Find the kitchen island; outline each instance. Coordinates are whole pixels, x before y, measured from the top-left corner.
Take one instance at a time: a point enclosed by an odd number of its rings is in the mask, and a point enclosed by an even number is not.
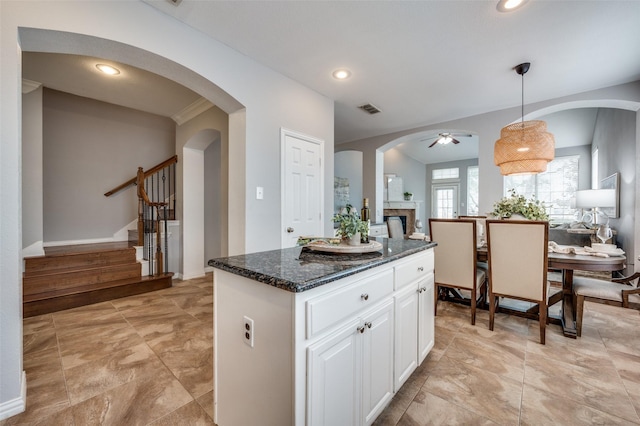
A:
[[[370,425],[432,348],[434,339],[433,243],[411,240],[378,238],[383,248],[376,252],[360,254],[332,254],[299,247],[209,260],[214,269],[214,421],[221,426],[246,425]]]

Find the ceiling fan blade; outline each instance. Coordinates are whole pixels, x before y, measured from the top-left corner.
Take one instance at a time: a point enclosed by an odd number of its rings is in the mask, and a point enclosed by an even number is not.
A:
[[[438,139],[436,139],[433,143],[428,146],[428,148],[430,148],[437,144],[438,143]]]

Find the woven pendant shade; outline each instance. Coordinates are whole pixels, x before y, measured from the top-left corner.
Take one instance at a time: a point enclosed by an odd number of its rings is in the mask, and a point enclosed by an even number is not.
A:
[[[555,143],[553,135],[548,132],[545,121],[533,120],[519,122],[505,126],[501,131],[501,137],[496,142],[494,148],[494,163],[500,167],[501,175],[528,174],[545,172],[548,163],[554,159]]]

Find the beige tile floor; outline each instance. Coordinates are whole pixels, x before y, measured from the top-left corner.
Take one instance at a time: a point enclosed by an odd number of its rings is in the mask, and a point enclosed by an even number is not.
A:
[[[376,425],[486,424],[527,425],[640,424],[640,312],[587,303],[582,337],[574,340],[563,337],[558,326],[549,325],[546,346],[538,344],[538,322],[498,314],[494,333],[488,330],[488,312],[479,311],[476,326],[470,326],[467,307],[439,301],[435,346],[428,358],[411,377],[378,419]],[[1,422],[0,426],[19,424],[50,425],[211,425],[213,406],[212,353],[212,277],[174,283],[172,288],[24,320],[24,366],[27,376],[27,411]]]

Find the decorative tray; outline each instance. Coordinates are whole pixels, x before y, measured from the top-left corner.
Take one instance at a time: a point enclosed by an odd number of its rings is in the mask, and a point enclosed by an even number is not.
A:
[[[335,244],[329,244],[315,241],[305,245],[305,247],[311,250],[316,251],[340,254],[357,254],[373,252],[383,249],[382,243],[372,240],[368,243],[363,243],[359,245],[349,245],[345,243]]]

